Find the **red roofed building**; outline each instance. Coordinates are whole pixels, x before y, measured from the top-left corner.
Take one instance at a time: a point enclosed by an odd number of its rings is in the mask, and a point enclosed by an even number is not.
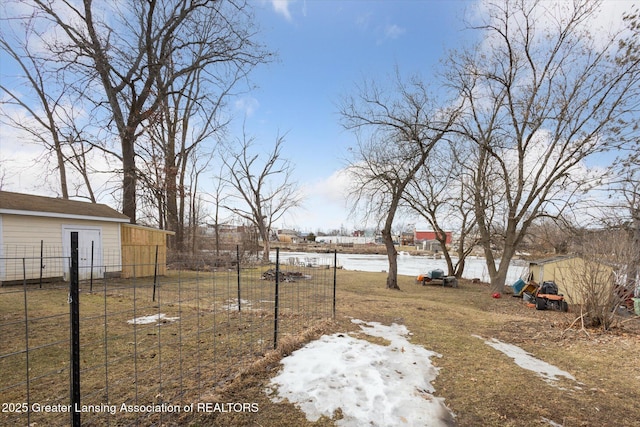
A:
[[[420,242],[433,241],[437,240],[435,231],[424,231],[414,230],[414,240],[416,243]],[[452,240],[452,232],[448,231],[445,231],[446,239],[444,244],[451,244]]]

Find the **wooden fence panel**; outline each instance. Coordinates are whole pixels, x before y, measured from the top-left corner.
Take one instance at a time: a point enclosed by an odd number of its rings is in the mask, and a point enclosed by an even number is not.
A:
[[[121,228],[122,262],[122,277],[126,278],[137,277],[146,277],[153,276],[155,271],[155,266],[156,246],[158,253],[158,266],[157,275],[165,275],[167,270],[166,264],[167,254],[167,235],[173,234],[173,232],[135,225],[127,224],[123,224]]]

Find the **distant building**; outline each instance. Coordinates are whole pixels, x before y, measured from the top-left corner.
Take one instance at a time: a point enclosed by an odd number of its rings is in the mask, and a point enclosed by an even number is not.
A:
[[[277,231],[277,240],[282,243],[290,243],[295,244],[299,243],[301,239],[299,236],[297,231],[288,229],[281,229]]]
[[[417,244],[427,242],[437,241],[436,235],[436,231],[420,231],[416,229],[414,232],[414,243]],[[452,241],[452,231],[444,231],[446,237],[445,244],[449,245]]]
[[[363,237],[349,236],[316,236],[316,242],[321,243],[334,244],[341,245],[350,244],[348,245],[357,244],[370,244],[375,242],[375,238],[362,236]]]
[[[235,246],[248,240],[253,240],[257,241],[258,235],[256,227],[252,225],[238,225],[227,223],[221,223],[219,224],[207,224],[205,232],[205,235],[210,238],[214,238],[216,234],[216,227],[218,232],[219,243],[224,246],[227,245]]]
[[[407,245],[411,246],[414,245],[415,241],[414,233],[408,232],[402,232],[401,237],[401,244],[403,245]]]

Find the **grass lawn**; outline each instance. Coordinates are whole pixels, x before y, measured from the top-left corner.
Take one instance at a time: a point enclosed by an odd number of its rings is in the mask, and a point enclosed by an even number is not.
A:
[[[445,402],[455,414],[458,426],[639,426],[640,413],[640,318],[629,318],[612,331],[581,330],[579,321],[572,329],[567,329],[578,314],[571,312],[537,311],[524,305],[520,299],[507,296],[500,299],[492,299],[487,285],[462,281],[458,288],[416,285],[413,277],[400,277],[401,291],[385,290],[385,274],[338,271],[338,315],[335,321],[304,337],[303,341],[324,333],[345,332],[357,329],[351,322],[352,318],[389,324],[394,323],[404,324],[412,334],[411,341],[443,355],[432,362],[441,370],[434,384],[436,396],[445,398]],[[193,416],[183,420],[193,425],[242,425],[267,426],[296,425],[331,426],[340,415],[334,414],[334,420],[323,418],[315,423],[308,422],[304,414],[291,404],[271,402],[263,391],[278,369],[278,355],[273,355],[210,396],[209,400],[217,402],[251,402],[259,404],[259,412],[221,413]],[[494,338],[518,346],[542,360],[572,374],[578,383],[563,379],[554,387],[534,373],[517,366],[511,358],[487,345],[478,336],[488,339]],[[301,343],[291,343],[285,354]]]
[[[202,396],[228,382],[274,347],[274,280],[263,280],[264,267],[242,269],[240,304],[235,270],[215,272],[172,271],[166,276],[161,277],[155,290],[152,278],[97,280],[93,287],[87,282],[80,282],[80,403],[91,407],[81,415],[83,425],[175,425],[182,412],[147,410],[148,405],[170,404],[181,407],[201,400]],[[26,293],[22,286],[7,286],[0,289],[0,425],[32,425],[65,426],[71,421],[69,413],[70,395],[70,333],[68,284],[52,283],[42,286],[28,285]],[[315,324],[332,316],[333,271],[326,268],[307,268],[308,277],[302,277],[293,282],[282,281],[279,293],[278,342],[300,335]],[[145,405],[142,411],[121,410],[121,405]],[[302,270],[298,267],[284,266],[280,271],[286,273],[289,269]]]
[[[333,426],[341,416],[340,411],[313,423],[306,421],[305,414],[290,403],[272,403],[264,390],[278,372],[281,358],[320,335],[359,330],[350,320],[404,324],[411,333],[410,342],[442,355],[430,361],[439,368],[434,395],[445,399],[459,426],[639,426],[640,407],[640,318],[628,317],[610,332],[580,330],[580,322],[568,329],[578,314],[534,310],[511,296],[493,299],[487,285],[462,280],[457,288],[417,285],[412,277],[400,276],[400,292],[385,289],[386,274],[337,270],[337,319],[326,320],[330,315],[330,291],[321,285],[283,286],[281,298],[283,319],[278,351],[272,351],[272,314],[259,306],[273,299],[264,281],[256,280],[245,289],[246,308],[240,316],[227,308],[236,295],[232,279],[214,278],[225,283],[224,291],[212,289],[207,281],[192,275],[181,279],[181,287],[174,286],[175,277],[162,285],[159,301],[151,302],[152,286],[140,287],[134,296],[129,288],[111,288],[103,294],[83,292],[80,307],[85,316],[81,339],[83,346],[83,403],[102,403],[103,383],[108,380],[110,403],[163,402],[210,405],[230,403],[249,405],[250,410],[238,412],[203,406],[201,412],[173,414],[161,418],[162,425],[221,426]],[[42,289],[28,294],[30,311],[39,319],[29,323],[29,346],[36,347],[29,360],[29,371],[34,384],[30,402],[68,402],[68,303],[65,289]],[[0,291],[1,353],[6,355],[21,348],[25,333],[19,309],[23,295],[11,288]],[[493,338],[518,346],[539,359],[573,375],[577,381],[560,379],[555,387],[484,342]],[[26,367],[22,355],[1,358],[2,384],[20,384]],[[126,322],[136,316],[160,313],[181,318],[180,323],[141,325],[136,329]],[[126,425],[137,418],[118,414],[83,418],[93,425]],[[2,391],[1,404],[24,402],[21,386],[13,386]],[[20,425],[17,414],[0,413],[0,425]],[[158,416],[138,419],[139,426],[158,421]],[[59,414],[55,419],[58,425],[67,425],[68,414]],[[101,312],[108,313],[109,327],[106,331]],[[334,273],[328,270],[314,272],[315,276]],[[39,414],[37,424],[49,419]],[[325,301],[319,310],[316,301]]]

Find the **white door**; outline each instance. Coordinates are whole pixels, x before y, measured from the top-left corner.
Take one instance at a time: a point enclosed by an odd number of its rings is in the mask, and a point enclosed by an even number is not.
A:
[[[104,270],[102,255],[102,246],[101,231],[100,227],[83,227],[63,226],[63,240],[64,256],[71,257],[71,232],[78,232],[78,252],[79,274],[79,280],[86,280],[91,278],[92,266],[93,268],[93,278],[101,278]],[[65,281],[70,279],[69,273],[70,257],[69,262],[65,262]]]

